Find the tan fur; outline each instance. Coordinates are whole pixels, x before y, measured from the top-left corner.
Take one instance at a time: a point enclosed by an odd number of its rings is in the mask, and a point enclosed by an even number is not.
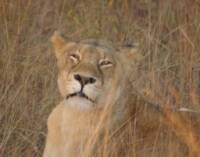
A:
[[[89,138],[95,135],[95,131],[99,129],[102,124],[110,131],[122,122],[128,117],[130,109],[127,105],[130,98],[129,90],[130,86],[128,79],[128,74],[130,69],[130,65],[138,60],[139,56],[134,48],[130,47],[122,48],[116,48],[110,43],[104,41],[94,40],[86,40],[79,42],[67,42],[56,32],[51,38],[55,51],[59,70],[58,81],[59,89],[63,99],[59,105],[53,110],[48,119],[48,133],[43,157],[75,157],[82,156],[82,154],[87,148],[86,144],[89,140]],[[77,74],[86,78],[94,78],[95,80],[90,79],[90,82],[84,85],[83,91],[88,97],[88,99],[78,96],[67,97],[68,95],[81,90],[81,83],[74,78]],[[109,123],[105,123],[104,119],[109,119]],[[107,115],[105,111],[109,111]]]

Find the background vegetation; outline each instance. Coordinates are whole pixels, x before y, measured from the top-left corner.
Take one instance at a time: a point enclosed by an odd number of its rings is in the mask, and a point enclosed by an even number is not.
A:
[[[74,0],[8,0],[0,0],[0,157],[29,157],[34,156],[38,157],[42,154],[46,132],[46,123],[47,117],[52,109],[60,100],[56,82],[57,71],[55,61],[49,41],[50,37],[55,30],[60,30],[69,40],[76,40],[88,38],[102,38],[110,40],[117,44],[131,43],[135,41],[140,43],[140,52],[145,56],[144,61],[140,70],[141,75],[134,84],[135,88],[142,96],[146,100],[154,104],[158,104],[164,108],[162,110],[167,126],[173,130],[175,136],[168,135],[168,140],[161,140],[163,144],[171,150],[171,156],[176,156],[175,145],[168,146],[172,140],[177,137],[180,141],[186,145],[186,156],[200,156],[199,142],[198,137],[200,133],[199,127],[200,111],[200,7],[200,1],[196,0],[126,0],[122,1],[118,0],[86,0],[82,1]],[[191,113],[175,112],[168,108],[169,106],[176,110],[185,107],[192,109]],[[154,156],[155,150],[145,156]],[[138,156],[133,153],[128,156]],[[164,153],[160,151],[160,157]]]

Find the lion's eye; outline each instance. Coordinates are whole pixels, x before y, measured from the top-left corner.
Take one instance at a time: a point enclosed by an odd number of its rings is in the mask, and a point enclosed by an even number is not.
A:
[[[70,60],[71,60],[75,63],[78,63],[80,60],[80,56],[77,54],[72,54],[69,56]]]
[[[114,64],[110,61],[108,60],[100,60],[99,63],[100,67],[104,67],[102,68],[106,67],[104,68],[110,67]]]

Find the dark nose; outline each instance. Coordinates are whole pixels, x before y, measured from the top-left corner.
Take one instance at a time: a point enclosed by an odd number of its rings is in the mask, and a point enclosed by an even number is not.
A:
[[[74,77],[74,79],[80,82],[82,84],[80,85],[92,84],[96,82],[96,79],[93,77],[88,77],[77,74],[75,74]]]

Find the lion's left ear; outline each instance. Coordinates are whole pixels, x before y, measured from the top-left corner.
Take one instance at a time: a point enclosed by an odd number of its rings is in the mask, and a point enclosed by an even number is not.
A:
[[[136,44],[134,45],[126,45],[119,48],[120,52],[120,53],[122,56],[120,57],[124,58],[125,62],[130,62],[128,63],[132,62],[130,63],[136,63],[142,60],[143,56],[139,51],[138,47],[138,43],[136,46]]]

